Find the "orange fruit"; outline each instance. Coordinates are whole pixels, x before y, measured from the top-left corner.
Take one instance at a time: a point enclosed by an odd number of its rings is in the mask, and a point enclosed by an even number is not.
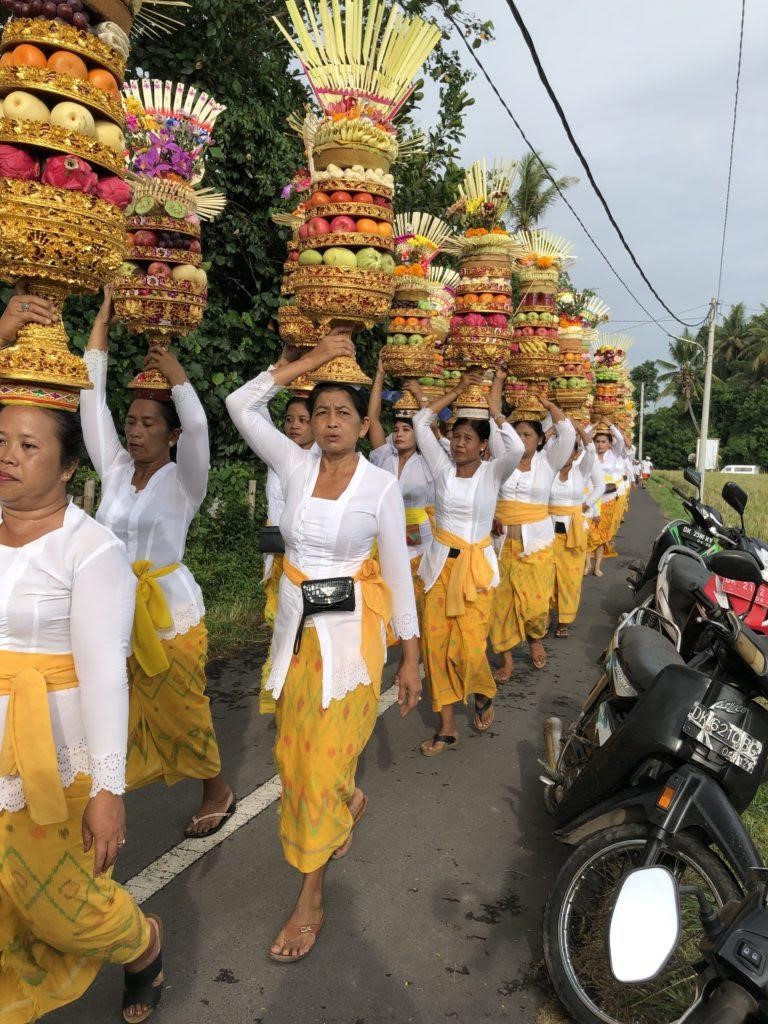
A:
[[[419,319],[415,317],[407,317],[406,320],[406,325],[410,327],[419,327]]]
[[[464,295],[464,305],[470,305],[477,304],[479,300],[478,295],[473,293],[469,293]]]
[[[491,307],[494,303],[494,295],[491,293],[482,293],[479,297],[479,303],[486,307]]]
[[[378,234],[377,229],[378,225],[375,220],[367,218],[360,218],[356,223],[357,231],[366,234]]]
[[[48,69],[56,73],[84,81],[88,79],[88,71],[85,63],[78,55],[63,50],[54,52],[47,62]]]
[[[392,321],[392,326],[405,326],[406,322],[406,319],[400,316],[395,316]]]
[[[12,53],[12,65],[19,66],[44,68],[48,65],[45,53],[36,46],[29,44],[21,44],[14,49]]]
[[[87,78],[88,82],[95,87],[112,95],[119,97],[120,93],[117,81],[113,75],[108,71],[104,69],[96,69],[89,72]]]
[[[390,223],[383,221],[378,223],[376,230],[376,233],[382,237],[389,238],[393,237],[393,227]]]
[[[0,56],[0,66],[13,66],[14,62],[13,59],[13,55],[11,51],[9,51]]]

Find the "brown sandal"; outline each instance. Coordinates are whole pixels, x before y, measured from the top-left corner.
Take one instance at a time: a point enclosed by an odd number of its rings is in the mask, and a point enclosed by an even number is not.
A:
[[[284,928],[278,937],[277,944],[284,946],[288,942],[305,935],[310,935],[314,938],[312,944],[303,952],[296,956],[285,955],[274,953],[270,948],[269,957],[274,961],[283,964],[295,963],[306,958],[316,945],[317,938],[325,922],[325,915],[323,914],[320,921],[315,924],[311,924],[300,926],[297,932],[289,937]]]
[[[529,649],[534,668],[538,670],[542,670],[547,666],[548,660],[548,656],[542,640],[529,641]],[[542,654],[536,657],[533,652],[533,646],[538,644],[541,648]]]
[[[441,755],[447,750],[455,750],[459,745],[459,737],[448,734],[436,734],[432,737],[423,741],[420,745],[420,751],[425,756],[431,757]]]
[[[347,856],[352,845],[353,835],[355,830],[367,812],[369,802],[367,797],[363,792],[363,798],[359,807],[355,814],[353,814],[352,828],[346,841],[338,848],[334,852],[330,858],[336,860],[342,859]]]

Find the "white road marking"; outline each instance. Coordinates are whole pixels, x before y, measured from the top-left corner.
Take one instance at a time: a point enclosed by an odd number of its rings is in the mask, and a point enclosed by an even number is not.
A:
[[[126,883],[126,887],[138,904],[142,904],[170,883],[184,871],[277,801],[281,793],[280,778],[276,775],[239,800],[237,810],[217,834],[206,839],[196,840],[184,840],[150,864]],[[397,701],[398,689],[392,686],[379,697],[378,717],[383,714]]]

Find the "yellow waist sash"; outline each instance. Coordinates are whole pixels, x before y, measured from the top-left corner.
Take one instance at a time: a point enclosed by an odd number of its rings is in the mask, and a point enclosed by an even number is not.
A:
[[[417,525],[421,526],[425,523],[429,522],[428,510],[425,508],[407,508],[405,511],[405,517],[406,525],[411,526]]]
[[[458,617],[465,613],[465,602],[472,603],[477,600],[478,592],[489,588],[493,579],[493,571],[485,555],[485,549],[491,545],[490,535],[477,542],[472,543],[437,526],[434,532],[434,538],[447,547],[456,549],[460,552],[453,565],[446,596],[446,613],[448,617]]]
[[[381,575],[379,563],[374,559],[366,559],[353,579],[360,584],[363,601],[362,618],[362,643],[361,650],[372,684],[380,680],[385,660],[385,648],[382,638],[381,628],[387,629],[392,618],[393,612],[392,594],[389,587]],[[283,566],[284,575],[297,587],[310,579],[285,558]]]
[[[529,525],[546,520],[549,514],[549,505],[537,504],[512,500],[499,500],[496,507],[496,517],[506,525]]]
[[[432,531],[434,532],[436,525],[436,509],[434,505],[427,505],[425,509]]]
[[[170,574],[179,568],[179,563],[155,569],[151,561],[136,561],[132,567],[137,579],[136,606],[132,634],[133,653],[144,673],[150,677],[167,671],[169,663],[164,649],[157,631],[170,629],[174,623],[163,591],[158,580]]]
[[[76,688],[78,683],[72,655],[30,654],[3,651],[0,655],[0,696],[9,696],[4,733],[0,750],[0,775],[20,775],[26,803],[32,818],[38,825],[45,826],[61,823],[68,818],[67,804],[59,773],[47,693]]]
[[[576,549],[586,546],[587,542],[587,537],[584,527],[582,505],[570,506],[564,506],[550,505],[549,510],[551,515],[556,516],[571,516],[566,538],[566,547],[570,549]]]

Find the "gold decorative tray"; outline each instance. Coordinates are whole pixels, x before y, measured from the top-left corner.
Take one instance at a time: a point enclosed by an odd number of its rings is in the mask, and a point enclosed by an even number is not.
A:
[[[63,49],[76,54],[97,66],[109,70],[117,79],[120,85],[124,80],[126,60],[121,53],[104,42],[94,34],[85,30],[81,30],[60,20],[50,20],[46,18],[18,18],[14,17],[5,23],[0,48],[4,53],[23,43],[31,43],[57,50]]]
[[[56,103],[69,100],[79,103],[94,111],[124,128],[125,124],[124,111],[120,100],[86,82],[56,73],[46,68],[5,66],[0,66],[0,97],[16,90],[24,90],[56,98]]]
[[[28,120],[19,120],[8,118],[0,118],[0,143],[22,146],[30,146],[78,157],[117,176],[123,176],[125,168],[124,156],[90,137],[52,124]]]
[[[196,267],[200,266],[202,262],[202,255],[183,250],[152,247],[133,246],[128,251],[128,259],[132,260],[181,264],[189,264]]]

